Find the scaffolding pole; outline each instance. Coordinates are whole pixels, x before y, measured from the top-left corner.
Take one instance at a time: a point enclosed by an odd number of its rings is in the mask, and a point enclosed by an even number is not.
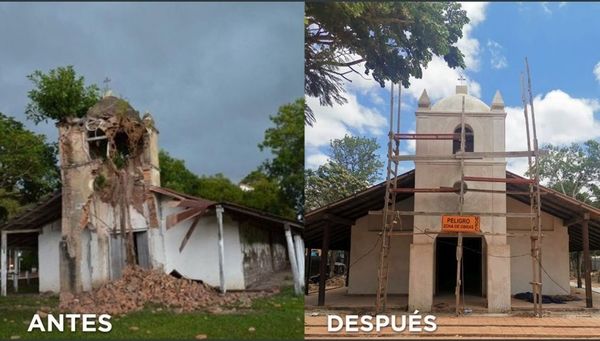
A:
[[[457,316],[460,315],[460,297],[461,299],[460,290],[463,284],[462,279],[463,249],[463,233],[459,231],[458,236],[456,254],[457,265],[456,266],[455,308],[455,312]],[[461,175],[459,205],[459,215],[463,215],[464,202],[465,186],[464,159],[460,159],[460,171]],[[465,96],[462,96],[462,103],[461,118],[460,149],[461,153],[465,153]]]
[[[531,110],[531,119],[534,154],[535,161],[534,166],[535,193],[534,208],[536,214],[534,228],[535,226],[536,233],[531,236],[536,239],[532,244],[535,248],[533,253],[534,259],[537,264],[537,278],[538,282],[534,284],[537,288],[538,295],[537,300],[537,311],[535,312],[541,318],[543,314],[542,307],[543,280],[542,279],[542,258],[541,213],[541,204],[539,178],[539,153],[534,106],[532,92],[530,69],[527,57],[526,56],[525,61],[527,76],[528,93]]]

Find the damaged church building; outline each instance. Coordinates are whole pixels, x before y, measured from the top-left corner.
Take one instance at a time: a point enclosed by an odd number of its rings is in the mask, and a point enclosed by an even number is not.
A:
[[[397,159],[414,160],[415,168],[395,175],[395,212],[389,247],[389,264],[387,276],[387,306],[396,309],[425,312],[435,311],[440,302],[454,307],[457,282],[461,284],[460,297],[464,305],[482,312],[500,313],[513,310],[519,302],[513,295],[532,291],[532,224],[530,180],[506,170],[507,160],[517,154],[506,150],[506,111],[502,97],[498,91],[489,105],[467,93],[467,85],[457,85],[455,93],[433,104],[425,90],[417,103],[415,134],[399,134],[395,136],[414,138],[416,145],[415,155],[400,155]],[[307,259],[308,276],[319,283],[319,291],[305,297],[306,307],[326,306],[331,309],[375,308],[381,258],[383,216],[388,181],[384,181],[350,196],[307,212],[305,216],[305,242],[308,250],[321,249],[319,266],[313,266],[319,259]],[[590,267],[590,250],[600,250],[600,210],[549,188],[540,185],[541,233],[541,285],[543,295],[571,295],[570,252],[583,251],[587,294],[577,303],[581,309],[592,306]],[[457,279],[458,233],[443,229],[444,216],[459,216],[463,214],[477,217],[478,229],[469,233],[462,233],[462,278]],[[346,284],[339,289],[326,288],[328,251],[344,251],[346,255]],[[464,179],[464,202],[459,210],[459,191],[461,187],[461,175]],[[464,144],[461,148],[459,137],[463,131]],[[462,161],[456,155],[464,155]],[[530,303],[523,300],[529,309]]]
[[[17,250],[28,248],[37,250],[38,262],[39,292],[64,292],[75,293],[91,290],[120,277],[125,266],[134,265],[147,269],[161,269],[166,273],[202,282],[217,287],[222,291],[254,289],[263,280],[274,273],[291,270],[296,291],[300,291],[303,284],[303,227],[297,222],[236,204],[202,199],[161,187],[159,162],[158,131],[151,115],[147,112],[143,117],[124,100],[107,94],[81,118],[70,118],[57,124],[59,132],[59,150],[62,188],[35,206],[1,226],[1,293],[6,296],[9,278],[18,278],[18,257],[13,256]]]

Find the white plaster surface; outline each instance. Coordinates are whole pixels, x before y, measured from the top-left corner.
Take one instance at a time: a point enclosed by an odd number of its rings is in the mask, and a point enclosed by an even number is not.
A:
[[[377,230],[369,228],[369,216],[363,216],[357,220],[354,226],[352,226],[352,234],[350,260],[350,275],[348,291],[349,294],[372,294],[376,292],[377,288],[377,278],[380,250],[380,243],[374,247],[379,238]],[[408,293],[408,283],[409,251],[411,240],[410,236],[392,237],[390,254],[388,292],[390,294],[404,294]],[[381,224],[381,214],[374,217]]]
[[[569,240],[567,228],[563,226],[560,219],[544,213],[542,221],[542,264],[548,275],[542,271],[543,294],[555,295],[559,295],[567,294],[564,289],[568,290],[570,286],[569,279],[569,265],[568,246]],[[532,287],[530,283],[532,279],[532,261],[530,256],[531,242],[529,236],[520,236],[518,237],[509,237],[508,242],[511,247],[511,280],[512,294],[523,292],[532,292]],[[509,232],[524,233],[524,230],[529,231],[529,221],[525,219],[519,219],[523,222],[515,228],[509,224],[508,228]],[[509,204],[514,207],[521,206],[521,210],[529,211],[529,206],[519,202],[515,201]]]
[[[200,219],[185,248],[180,253],[179,248],[183,239],[191,224],[193,219],[178,224],[167,231],[163,231],[165,239],[165,247],[166,263],[165,270],[168,274],[175,269],[185,277],[202,281],[213,286],[219,286],[218,234],[218,226],[216,216],[209,215]],[[227,290],[241,290],[245,288],[242,260],[241,247],[239,238],[238,223],[232,220],[225,209],[224,218],[225,279]],[[180,210],[179,208],[172,208],[162,205],[162,216],[168,216]]]
[[[39,291],[44,292],[49,291],[57,293],[60,291],[59,262],[59,243],[61,239],[61,224],[59,219],[43,227],[43,232],[38,235],[38,261],[39,283]]]

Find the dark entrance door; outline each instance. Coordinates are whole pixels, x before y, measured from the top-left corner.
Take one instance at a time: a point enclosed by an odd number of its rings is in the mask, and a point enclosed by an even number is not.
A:
[[[443,294],[454,293],[456,282],[456,255],[457,237],[436,237],[436,294]],[[464,275],[464,290],[465,294],[478,295],[482,295],[482,239],[479,237],[463,237],[463,253]]]

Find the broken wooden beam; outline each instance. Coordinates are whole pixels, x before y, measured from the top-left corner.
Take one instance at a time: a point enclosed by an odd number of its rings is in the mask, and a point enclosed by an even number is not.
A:
[[[201,217],[197,216],[192,223],[185,235],[182,241],[180,246],[179,251],[181,253],[195,229]]]

